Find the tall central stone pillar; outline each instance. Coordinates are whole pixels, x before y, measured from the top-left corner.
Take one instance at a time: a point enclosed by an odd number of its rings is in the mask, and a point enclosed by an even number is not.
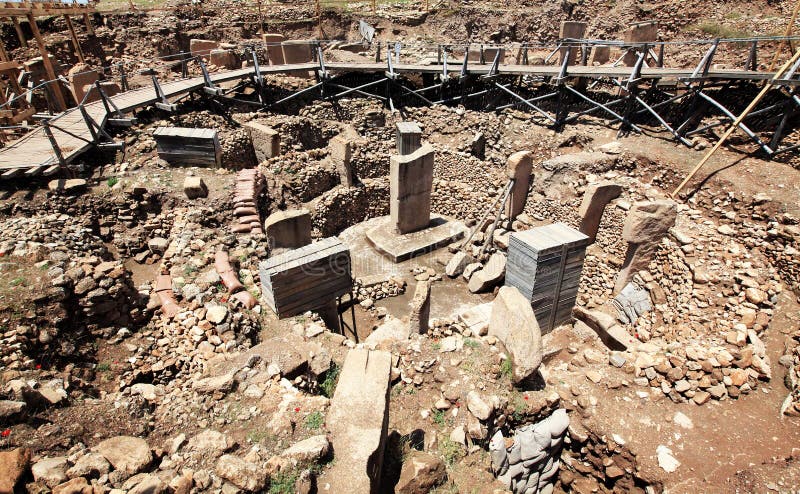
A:
[[[430,210],[433,175],[434,149],[429,144],[425,144],[410,154],[392,156],[390,160],[390,217],[397,231],[402,234],[414,232],[428,227],[431,221]]]

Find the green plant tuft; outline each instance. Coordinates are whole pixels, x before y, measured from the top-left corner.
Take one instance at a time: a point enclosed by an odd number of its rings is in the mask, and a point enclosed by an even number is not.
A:
[[[330,368],[326,373],[325,378],[320,385],[320,389],[325,397],[332,398],[337,385],[340,371],[341,370],[339,366],[332,362]]]

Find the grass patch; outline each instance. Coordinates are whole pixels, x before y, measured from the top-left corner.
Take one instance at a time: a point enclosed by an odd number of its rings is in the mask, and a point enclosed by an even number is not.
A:
[[[300,473],[294,471],[290,471],[288,472],[279,472],[270,479],[270,484],[268,492],[270,494],[293,494],[295,491],[295,485]]]
[[[321,412],[317,411],[310,414],[306,417],[305,423],[305,427],[309,430],[314,431],[318,430],[322,426],[324,422],[324,418]]]
[[[102,372],[107,372],[111,370],[111,364],[106,362],[101,363],[97,364],[96,369],[97,371]]]
[[[197,268],[194,264],[190,263],[186,265],[185,265],[183,270],[184,276],[188,276],[196,272],[197,272]]]
[[[438,342],[436,342],[431,345],[431,346],[433,350],[437,351],[441,348],[441,344]]]
[[[455,463],[463,454],[463,447],[459,444],[453,441],[448,438],[444,438],[439,444],[439,450],[442,455],[445,462],[448,467],[452,467]]]
[[[512,363],[510,358],[506,358],[501,364],[500,369],[501,377],[506,377],[510,380],[512,376]]]
[[[433,419],[434,423],[442,427],[445,423],[445,411],[441,410],[436,410],[433,415]]]
[[[27,280],[23,277],[18,277],[13,279],[12,279],[9,284],[13,287],[22,286],[26,286],[27,284]]]
[[[106,182],[108,187],[111,188],[115,186],[119,181],[120,180],[116,177],[109,177]]]
[[[470,348],[476,348],[480,346],[479,342],[475,340],[470,338],[466,338],[463,343],[465,347]]]
[[[252,430],[247,435],[247,440],[252,444],[258,444],[262,442],[268,436],[267,432],[259,430]]]
[[[320,390],[322,391],[323,395],[329,398],[332,398],[336,388],[338,381],[339,375],[341,370],[339,366],[332,362],[330,369],[326,373],[325,378],[320,385]]]

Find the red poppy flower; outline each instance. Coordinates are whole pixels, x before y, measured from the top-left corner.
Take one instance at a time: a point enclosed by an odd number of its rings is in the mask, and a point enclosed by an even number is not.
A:
[[[300,408],[299,407],[295,407],[294,411],[296,412],[300,412]]]
[[[528,400],[529,398],[527,395],[523,395],[524,400]]]
[[[5,437],[3,438],[10,436],[11,432],[11,430],[10,429],[6,429],[1,432],[0,431],[0,436]]]
[[[41,364],[37,364],[36,363],[35,368],[38,370],[42,368]]]

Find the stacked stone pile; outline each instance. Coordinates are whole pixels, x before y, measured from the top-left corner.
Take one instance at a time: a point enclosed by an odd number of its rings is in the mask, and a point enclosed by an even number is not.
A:
[[[359,303],[366,308],[372,307],[373,303],[384,298],[397,296],[403,294],[406,288],[406,281],[399,277],[390,277],[389,279],[373,280],[359,278],[354,281],[353,290]]]
[[[497,478],[516,494],[528,494],[551,493],[558,478],[559,460],[563,443],[569,424],[569,418],[565,409],[559,409],[543,421],[519,428],[512,439],[506,440],[500,430],[492,437],[489,447],[492,463],[492,468]]]
[[[316,202],[312,214],[312,226],[321,237],[336,235],[346,228],[370,218],[387,215],[389,207],[389,185],[387,177],[379,179],[367,179],[363,181],[363,187],[335,188],[322,195]]]
[[[780,357],[780,362],[786,369],[787,373],[784,383],[790,392],[786,397],[781,407],[781,413],[790,416],[800,416],[800,329],[795,329],[785,342],[785,353]]]
[[[258,168],[252,168],[239,171],[236,175],[235,186],[235,192],[233,200],[235,223],[231,229],[234,233],[263,234],[263,228],[259,211],[262,191],[266,185],[266,180],[264,176]]]

